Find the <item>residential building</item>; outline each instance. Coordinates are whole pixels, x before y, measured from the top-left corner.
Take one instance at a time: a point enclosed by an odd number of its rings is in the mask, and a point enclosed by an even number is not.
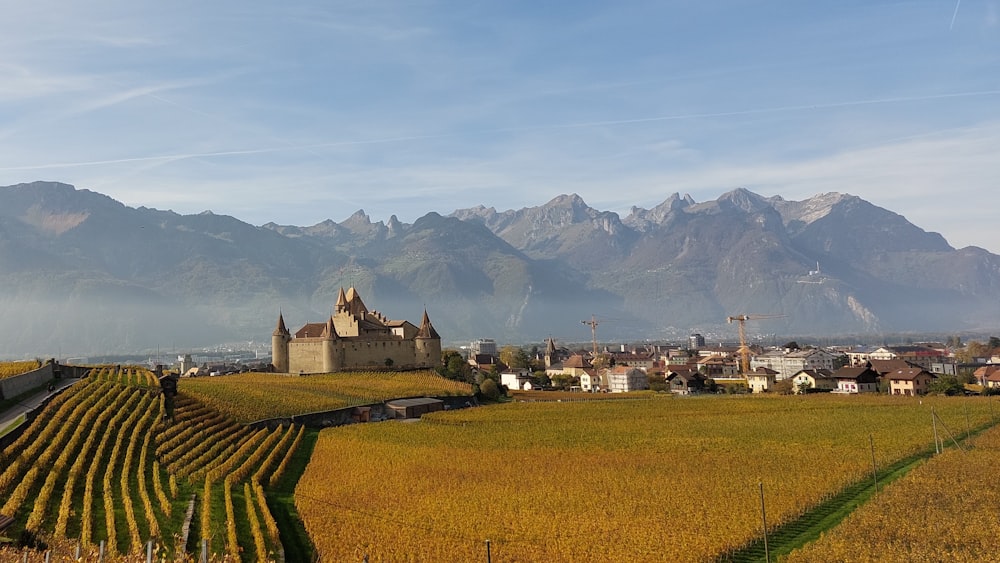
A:
[[[697,362],[698,370],[705,376],[709,378],[730,378],[737,377],[739,373],[739,368],[738,363],[735,357],[711,356],[698,358]]]
[[[531,372],[525,368],[518,370],[511,370],[505,371],[500,374],[501,385],[505,386],[510,390],[530,390],[533,388]]]
[[[910,396],[923,395],[927,393],[929,384],[936,378],[933,374],[926,370],[921,368],[909,368],[895,371],[883,377],[883,381],[888,378],[890,385],[890,393],[894,395],[901,395]]]
[[[483,338],[473,341],[470,345],[470,355],[475,355],[484,354],[494,356],[498,356],[498,349],[494,339],[488,339]]]
[[[832,391],[836,393],[852,394],[872,392],[878,392],[879,375],[871,367],[867,366],[848,366],[840,368],[833,373],[833,377],[837,380],[837,388]]]
[[[1000,387],[1000,365],[987,364],[976,369],[973,374],[977,382],[985,388]]]
[[[843,355],[834,353],[818,348],[799,350],[776,350],[757,355],[751,359],[751,370],[761,366],[777,372],[776,380],[789,379],[802,370],[808,370],[823,369],[833,371],[848,361]]]
[[[635,367],[623,366],[614,366],[607,371],[607,388],[613,393],[629,392],[649,389],[648,378],[644,370]]]
[[[705,347],[706,342],[704,337],[699,333],[694,333],[689,336],[688,341],[688,349],[693,350],[699,350]]]
[[[700,393],[705,389],[706,378],[695,369],[678,369],[671,369],[666,375],[666,381],[668,385],[668,389],[673,393],[684,395]]]
[[[837,380],[833,376],[833,372],[825,369],[810,369],[806,370],[801,370],[792,377],[793,383],[793,391],[800,394],[803,390],[818,391],[832,391],[837,388]]]
[[[587,369],[582,369],[577,377],[579,378],[581,390],[585,392],[598,392],[602,390],[601,381],[600,377],[593,368],[585,368]]]
[[[777,371],[764,367],[757,367],[747,374],[748,387],[752,393],[763,393],[772,389],[777,380]]]
[[[928,346],[912,345],[906,346],[887,346],[878,348],[870,354],[870,360],[883,360],[900,359],[920,366],[925,369],[931,369],[931,364],[948,358],[948,352],[940,348],[933,348]]]

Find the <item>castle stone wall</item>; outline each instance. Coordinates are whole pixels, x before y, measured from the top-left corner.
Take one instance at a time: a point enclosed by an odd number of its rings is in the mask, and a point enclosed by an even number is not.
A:
[[[289,344],[288,351],[289,373],[324,373],[324,352],[323,341],[319,339],[296,339]]]

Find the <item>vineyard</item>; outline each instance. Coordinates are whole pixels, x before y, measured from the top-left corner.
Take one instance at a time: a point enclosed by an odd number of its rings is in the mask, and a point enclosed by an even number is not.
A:
[[[980,562],[997,560],[1000,553],[1000,515],[996,512],[1000,502],[1000,489],[994,476],[1000,461],[1000,428],[993,428],[966,444],[966,450],[952,448],[930,460],[884,490],[870,503],[857,510],[816,542],[790,555],[789,563],[859,561],[877,561],[906,563],[916,561]]]
[[[368,372],[349,372],[301,377],[274,374],[256,373],[217,377],[187,378],[183,381],[184,391],[193,397],[240,422],[249,422],[262,419],[284,417],[305,413],[327,411],[350,406],[373,403],[401,397],[424,396],[471,395],[471,385],[446,379],[431,371],[397,372],[372,371]]]
[[[586,561],[715,560],[761,536],[759,484],[767,491],[767,513],[770,526],[790,521],[850,484],[872,476],[872,447],[879,467],[925,450],[932,442],[931,407],[935,408],[942,423],[958,431],[992,422],[987,399],[925,398],[921,401],[876,396],[844,397],[816,395],[796,398],[778,397],[691,398],[573,403],[513,403],[490,408],[434,413],[416,425],[386,424],[353,426],[322,431],[311,461],[296,490],[296,506],[323,560],[417,561],[486,560],[486,539],[495,561]]]
[[[23,374],[39,368],[42,364],[37,360],[30,360],[26,361],[0,362],[0,379],[11,377]]]
[[[77,545],[92,555],[102,542],[109,556],[141,553],[148,539],[155,541],[159,555],[172,558],[197,550],[201,539],[208,539],[214,556],[247,561],[276,560],[281,547],[278,529],[267,503],[267,491],[279,481],[305,430],[297,426],[252,430],[183,393],[172,399],[160,391],[157,378],[146,369],[107,367],[93,369],[88,377],[51,401],[20,438],[0,454],[0,514],[15,517],[15,524],[5,534],[60,545]],[[182,537],[188,506],[197,499],[186,542]]]

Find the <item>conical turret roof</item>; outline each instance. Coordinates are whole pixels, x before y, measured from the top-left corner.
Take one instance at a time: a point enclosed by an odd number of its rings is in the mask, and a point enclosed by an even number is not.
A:
[[[323,338],[334,340],[338,339],[339,337],[334,326],[333,318],[332,316],[328,318],[322,334]]]
[[[440,339],[439,335],[434,328],[429,319],[426,309],[424,311],[420,328],[416,336],[418,338],[429,338]]]
[[[343,287],[341,287],[339,291],[337,300],[335,306],[335,312],[343,312],[347,310],[347,301]]]
[[[275,331],[271,334],[274,336],[289,336],[290,334],[285,324],[283,319],[283,315],[279,312],[278,322]]]

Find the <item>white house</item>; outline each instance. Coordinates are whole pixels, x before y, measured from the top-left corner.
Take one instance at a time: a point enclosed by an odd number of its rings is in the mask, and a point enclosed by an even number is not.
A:
[[[502,385],[506,386],[510,390],[528,390],[532,389],[531,379],[532,379],[530,371],[526,369],[516,371],[502,372],[500,375]]]
[[[592,368],[582,370],[579,376],[580,386],[581,390],[585,392],[597,392],[601,390],[601,379]]]

